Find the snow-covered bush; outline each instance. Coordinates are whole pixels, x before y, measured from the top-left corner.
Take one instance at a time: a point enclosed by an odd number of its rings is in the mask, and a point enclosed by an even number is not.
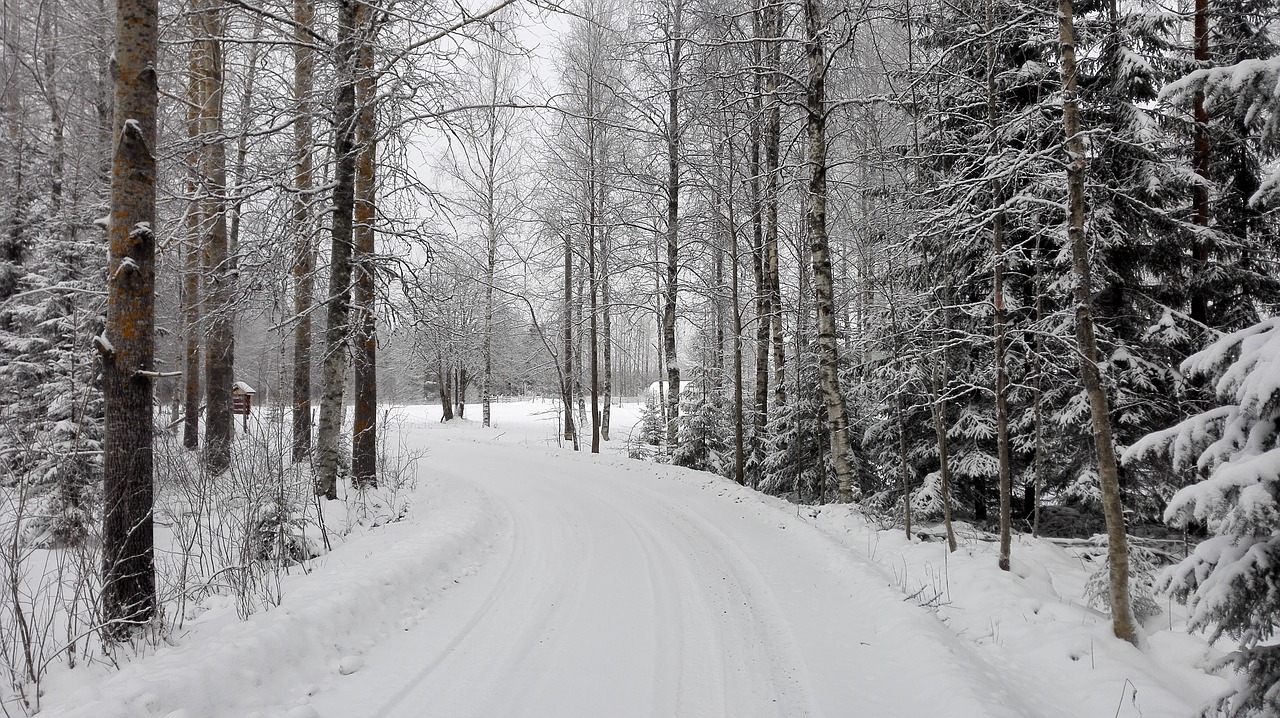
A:
[[[662,410],[652,393],[646,399],[641,411],[638,435],[634,432],[629,440],[628,449],[628,456],[635,459],[662,460],[663,456],[663,445],[665,437],[665,430],[662,419]]]
[[[723,396],[707,383],[704,375],[701,389],[683,395],[681,401],[681,414],[677,421],[677,442],[672,451],[671,463],[683,467],[720,474],[726,476],[730,474],[733,462],[732,435],[729,431],[732,424]]]
[[[1201,523],[1212,535],[1165,575],[1161,583],[1192,608],[1190,626],[1208,631],[1213,639],[1226,635],[1239,640],[1238,648],[1222,660],[1241,671],[1234,695],[1224,698],[1221,707],[1231,716],[1280,715],[1280,646],[1274,641],[1280,615],[1280,432],[1280,317],[1223,336],[1182,363],[1182,373],[1210,380],[1220,405],[1137,442],[1124,456],[1125,463],[1136,463],[1153,456],[1168,456],[1176,471],[1195,471],[1202,480],[1176,492],[1165,513],[1166,522],[1178,526]]]

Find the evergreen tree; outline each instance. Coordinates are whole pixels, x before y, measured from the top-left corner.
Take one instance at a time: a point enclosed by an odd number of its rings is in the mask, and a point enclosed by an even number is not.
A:
[[[1141,440],[1124,455],[1130,465],[1161,458],[1170,460],[1175,471],[1195,472],[1201,480],[1176,492],[1165,513],[1166,521],[1176,526],[1203,525],[1213,534],[1165,576],[1163,585],[1192,608],[1190,627],[1209,631],[1211,641],[1225,635],[1239,640],[1238,648],[1222,659],[1240,671],[1234,694],[1219,705],[1231,716],[1266,716],[1280,713],[1280,646],[1273,641],[1280,618],[1280,517],[1275,508],[1280,499],[1280,351],[1280,317],[1223,336],[1181,364],[1182,373],[1210,381],[1219,405]]]
[[[731,476],[733,465],[733,443],[730,404],[725,396],[712,385],[710,370],[701,369],[691,378],[695,386],[682,392],[680,415],[677,419],[677,440],[671,454],[671,463],[678,466],[719,474],[726,477]]]
[[[817,389],[817,357],[808,351],[796,365],[799,376],[798,384],[811,390],[796,393],[786,404],[774,407],[766,426],[765,449],[761,458],[759,490],[776,495],[791,495],[801,504],[835,498],[824,484],[830,473],[828,452],[825,440],[826,427],[825,406]]]

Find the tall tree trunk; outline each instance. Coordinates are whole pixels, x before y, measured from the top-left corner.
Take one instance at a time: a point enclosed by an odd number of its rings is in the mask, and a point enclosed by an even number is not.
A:
[[[609,232],[602,227],[598,232],[599,246],[598,266],[599,282],[601,293],[601,337],[604,348],[601,355],[603,362],[602,405],[600,427],[601,440],[606,441],[610,440],[610,411],[613,389],[613,345],[611,311],[611,293],[609,279],[609,255],[610,251]],[[597,174],[599,189],[598,217],[603,211],[604,203],[604,183]]]
[[[578,414],[577,423],[580,427],[587,425],[590,421],[586,411],[585,395],[583,389],[583,372],[588,365],[587,361],[584,357],[583,342],[587,333],[581,329],[585,326],[584,317],[586,295],[584,291],[585,281],[587,277],[587,257],[578,257],[578,269],[575,281],[574,308],[574,323],[578,330],[574,345],[574,365],[575,369],[573,391]]]
[[[498,170],[497,156],[499,151],[497,137],[499,131],[497,109],[501,63],[497,54],[488,59],[486,92],[489,106],[486,110],[486,146],[484,179],[485,238],[486,246],[483,354],[482,397],[482,426],[491,427],[491,403],[493,387],[493,359],[492,355],[494,304],[494,284],[496,280],[496,270],[498,231],[496,212],[496,177]]]
[[[104,449],[103,583],[101,592],[106,639],[123,640],[131,627],[152,620],[156,609],[153,522],[152,390],[154,367],[154,337],[156,149],[158,10],[156,0],[117,0],[115,32],[114,153],[112,159],[107,313],[104,336],[98,343],[103,362],[102,382],[105,420]]]
[[[566,233],[564,237],[564,278],[563,316],[564,327],[563,332],[565,369],[562,376],[561,391],[564,414],[564,436],[572,441],[574,451],[579,451],[579,441],[573,417],[573,401],[572,378],[575,374],[573,358],[573,325],[572,318],[573,296],[573,274],[572,270],[573,256],[571,235]]]
[[[1043,482],[1043,465],[1045,452],[1044,441],[1043,393],[1044,373],[1044,330],[1041,324],[1043,320],[1043,277],[1041,249],[1038,235],[1036,245],[1034,286],[1035,290],[1035,319],[1037,327],[1034,344],[1034,369],[1036,377],[1034,389],[1033,417],[1034,449],[1033,471],[1034,475],[1034,499],[1032,527],[1033,536],[1040,536],[1041,494]]]
[[[1193,158],[1194,168],[1199,180],[1193,188],[1193,220],[1202,233],[1207,234],[1210,222],[1210,209],[1209,192],[1211,152],[1208,125],[1209,121],[1203,89],[1197,89],[1193,96],[1194,127],[1193,132]],[[1209,322],[1207,291],[1202,284],[1207,276],[1210,244],[1207,235],[1195,238],[1192,250],[1193,266],[1191,308],[1191,319],[1204,325]],[[1193,40],[1194,44],[1194,58],[1199,67],[1207,67],[1210,61],[1208,18],[1208,0],[1195,0]]]
[[[310,456],[312,432],[311,379],[312,310],[316,256],[315,236],[310,214],[311,192],[313,187],[311,98],[314,74],[314,53],[308,31],[314,26],[315,10],[312,0],[294,0],[294,94],[296,117],[294,124],[294,196],[292,202],[292,221],[295,234],[291,272],[294,283],[294,311],[295,315],[292,384],[292,457],[294,462],[302,462]]]
[[[59,93],[58,73],[59,23],[61,8],[56,0],[42,12],[41,29],[43,50],[42,65],[42,77],[43,91],[49,111],[51,143],[49,156],[50,168],[49,192],[50,208],[57,224],[58,239],[66,238],[69,224],[61,214],[66,160],[65,123]]]
[[[587,234],[588,252],[589,297],[590,310],[589,329],[591,418],[592,430],[591,453],[599,453],[601,436],[601,416],[599,400],[599,370],[598,323],[597,319],[598,303],[598,279],[596,273],[596,255],[594,203],[593,201]]]
[[[756,468],[762,464],[766,437],[769,394],[769,364],[771,313],[770,291],[766,272],[767,256],[763,227],[763,201],[759,177],[762,170],[761,156],[762,138],[759,117],[762,111],[761,92],[762,83],[760,71],[754,74],[755,94],[753,104],[756,117],[752,122],[752,135],[750,139],[749,182],[752,211],[752,268],[756,295],[755,310],[756,333],[755,350],[755,381],[752,444],[752,454]],[[755,13],[756,35],[761,35],[760,12]],[[755,56],[759,67],[763,54],[756,43]],[[753,486],[758,482],[758,470],[753,472],[752,482]]]
[[[246,59],[246,69],[240,102],[240,111],[234,161],[232,171],[234,181],[229,219],[228,240],[229,252],[238,257],[238,252],[244,193],[242,189],[246,179],[249,129],[254,115],[253,99],[255,95],[261,36],[263,28],[263,19],[261,15],[255,15],[253,19],[252,39]]]
[[[202,56],[202,76],[206,86],[202,127],[207,149],[205,160],[207,165],[204,171],[206,234],[204,245],[204,316],[206,323],[205,370],[205,462],[210,473],[219,474],[229,469],[234,428],[231,400],[234,381],[234,302],[235,259],[229,251],[226,194],[226,146],[223,136],[224,65],[222,41],[225,11],[219,0],[203,0],[197,12],[206,49]]]
[[[780,185],[781,100],[779,94],[779,83],[781,75],[781,48],[782,22],[780,4],[769,2],[764,9],[766,40],[766,69],[764,78],[765,116],[764,147],[765,151],[764,188],[765,271],[770,301],[770,315],[774,380],[774,405],[778,411],[786,404],[785,366],[786,361],[783,328],[783,316],[780,283],[779,220],[778,212]]]
[[[947,405],[944,393],[947,383],[946,371],[947,363],[946,351],[944,347],[940,363],[942,368],[932,367],[930,373],[933,397],[932,412],[940,464],[940,491],[943,508],[943,515],[949,552],[956,552],[957,546],[953,528],[951,510],[951,479],[949,461],[949,450],[946,423],[946,411]]]
[[[673,447],[677,443],[681,375],[676,343],[676,324],[679,264],[679,237],[678,233],[680,174],[680,138],[681,132],[679,111],[681,74],[683,55],[683,0],[673,0],[667,44],[668,72],[666,134],[667,165],[666,192],[666,281],[663,314],[663,344],[666,364],[668,391],[667,444]]]
[[[205,43],[198,39],[201,35],[198,18],[193,16],[191,20],[192,40],[188,50],[187,138],[190,145],[186,157],[187,183],[186,190],[188,201],[184,225],[185,233],[183,244],[184,261],[180,303],[183,319],[182,332],[185,344],[183,442],[185,449],[196,450],[199,445],[200,410],[202,395],[201,379],[200,292],[202,276],[202,243],[204,220],[201,198],[203,191],[203,149],[202,126],[205,86],[202,68]]]
[[[1078,101],[1072,0],[1060,0],[1060,35],[1062,74],[1064,82],[1063,115],[1068,157],[1068,233],[1076,282],[1075,293],[1076,331],[1082,380],[1089,402],[1108,539],[1109,591],[1114,635],[1136,645],[1137,637],[1129,596],[1129,565],[1125,522],[1120,497],[1118,473],[1110,423],[1108,400],[1097,364],[1097,348],[1091,309],[1091,270],[1084,230],[1086,157]]]
[[[375,260],[376,181],[377,139],[376,104],[377,84],[374,63],[374,43],[377,30],[376,5],[364,3],[361,7],[361,15],[357,64],[357,162],[355,182],[353,269],[354,278],[353,301],[356,310],[353,373],[355,401],[353,422],[352,477],[358,489],[377,487],[377,390]]]
[[[806,37],[804,46],[807,57],[809,74],[806,86],[806,109],[809,146],[808,166],[809,172],[807,223],[811,242],[817,322],[820,383],[827,414],[829,438],[840,501],[850,503],[855,497],[846,405],[839,381],[839,356],[835,316],[833,275],[826,221],[827,179],[825,129],[827,108],[825,104],[825,80],[826,64],[823,38],[825,27],[821,0],[804,0]]]
[[[339,441],[343,417],[347,362],[352,267],[356,156],[355,148],[357,40],[355,36],[360,6],[355,0],[339,0],[338,40],[335,52],[338,66],[338,83],[334,113],[334,157],[335,163],[330,270],[325,336],[326,348],[323,364],[323,387],[316,443],[316,493],[330,499],[336,499],[340,452]]]
[[[594,103],[595,97],[593,77],[589,74],[587,81],[587,111],[588,115],[587,136],[588,163],[586,193],[587,207],[586,240],[588,247],[589,330],[591,417],[592,434],[591,453],[599,453],[601,436],[601,416],[599,400],[599,358],[598,335],[598,282],[596,262],[597,228],[598,220],[596,200],[597,168],[596,109]]]
[[[993,327],[995,347],[997,433],[1000,505],[1000,550],[998,562],[1001,569],[1010,571],[1012,492],[1011,481],[1008,416],[1006,352],[1006,333],[1003,290],[1003,277],[1005,265],[1003,237],[1003,187],[999,177],[991,177],[990,184],[994,211],[992,229],[994,276],[993,285]],[[996,59],[994,40],[987,38],[987,117],[992,153],[998,152],[997,127],[998,123],[995,72]],[[986,25],[989,34],[994,31],[994,15],[993,0],[986,0]]]
[[[734,208],[733,178],[736,171],[735,160],[735,150],[731,135],[726,131],[726,151],[728,159],[727,177],[727,202],[726,206],[730,236],[730,252],[731,266],[730,289],[733,335],[734,405],[734,480],[741,485],[745,485],[745,463],[744,388],[742,345],[742,332],[743,328],[739,282],[740,270],[738,233]]]

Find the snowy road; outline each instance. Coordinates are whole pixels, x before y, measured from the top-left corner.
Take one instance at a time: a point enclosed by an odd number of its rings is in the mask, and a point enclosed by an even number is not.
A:
[[[543,450],[433,435],[428,464],[442,482],[474,482],[509,519],[481,568],[431,600],[411,627],[368,651],[360,671],[335,679],[311,697],[311,706],[322,718],[444,716],[452,718],[517,716],[608,717],[896,716],[1007,717],[1057,716],[1052,706],[1021,703],[1029,692],[1003,684],[1000,673],[923,609],[905,602],[883,570],[852,554],[809,525],[718,480],[671,475],[672,469],[602,457],[549,455]]]

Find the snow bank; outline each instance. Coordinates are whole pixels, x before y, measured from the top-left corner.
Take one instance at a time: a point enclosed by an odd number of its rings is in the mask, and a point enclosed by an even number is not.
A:
[[[779,530],[805,532],[819,529],[830,546],[831,570],[843,576],[853,597],[849,605],[875,606],[876,636],[892,640],[919,656],[918,670],[936,677],[940,711],[951,716],[943,706],[988,702],[986,716],[1013,715],[1061,718],[1092,718],[1097,716],[1185,718],[1228,689],[1228,680],[1205,672],[1208,665],[1221,655],[1198,635],[1187,633],[1185,608],[1166,602],[1160,615],[1146,622],[1142,650],[1114,637],[1109,616],[1087,604],[1086,583],[1103,565],[1098,547],[1067,548],[1025,535],[1015,537],[1011,572],[998,569],[996,544],[989,536],[960,525],[959,550],[949,554],[944,540],[907,539],[901,528],[881,529],[848,505],[798,506],[703,473],[662,466],[653,468],[654,475],[717,493],[743,511],[773,515]],[[930,626],[919,621],[930,613],[935,619]],[[594,459],[601,463],[614,463],[620,459]],[[896,598],[886,599],[886,585]]]
[[[48,677],[45,694],[64,699],[46,706],[40,716],[103,718],[252,716],[274,714],[291,700],[295,714],[308,715],[308,696],[316,691],[319,683],[360,670],[362,653],[381,639],[412,624],[430,600],[476,566],[494,540],[506,530],[507,520],[473,488],[428,486],[419,489],[414,503],[420,511],[407,521],[382,527],[347,543],[313,563],[309,574],[284,577],[282,605],[239,622],[231,606],[206,612],[153,654],[131,660],[112,675],[106,667],[86,667]]]

